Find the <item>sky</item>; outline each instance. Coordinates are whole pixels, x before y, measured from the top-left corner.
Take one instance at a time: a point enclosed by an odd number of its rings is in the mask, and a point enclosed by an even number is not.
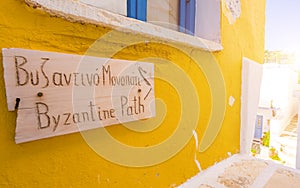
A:
[[[265,39],[265,50],[281,50],[291,52],[300,52],[300,0],[267,0],[266,11],[266,16]]]

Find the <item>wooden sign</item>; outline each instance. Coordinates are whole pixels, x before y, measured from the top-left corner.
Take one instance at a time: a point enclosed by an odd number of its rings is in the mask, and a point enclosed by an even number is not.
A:
[[[87,56],[74,55],[21,49],[2,49],[7,101],[9,111],[17,110],[18,112],[15,141],[19,143],[81,131],[116,124],[138,120],[155,116],[154,87],[154,65],[149,63],[128,61]]]

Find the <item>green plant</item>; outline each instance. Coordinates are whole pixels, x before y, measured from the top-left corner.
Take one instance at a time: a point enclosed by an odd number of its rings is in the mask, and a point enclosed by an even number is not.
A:
[[[273,147],[272,146],[269,150],[269,157],[273,160],[281,161],[280,156],[279,158],[277,150]]]
[[[270,143],[270,131],[266,132],[264,132],[264,135],[262,139],[262,145],[268,147],[269,147]]]
[[[255,148],[254,150],[253,147],[251,150],[252,156],[255,156],[257,152]]]

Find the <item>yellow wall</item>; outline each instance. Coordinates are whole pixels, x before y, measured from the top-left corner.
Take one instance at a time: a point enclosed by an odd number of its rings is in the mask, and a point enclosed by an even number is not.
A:
[[[197,151],[195,139],[191,138],[182,150],[170,159],[154,166],[136,168],[123,166],[112,163],[98,155],[86,142],[80,133],[61,136],[15,145],[14,140],[17,112],[8,112],[6,105],[5,91],[2,66],[0,66],[1,105],[0,110],[0,187],[20,186],[25,187],[145,187],[168,187],[178,185],[182,183],[199,172],[195,162],[195,154],[203,169],[223,159],[228,158],[228,153],[239,153],[241,76],[241,68],[242,56],[247,57],[261,63],[263,62],[264,44],[265,2],[258,0],[243,0],[241,15],[234,24],[229,24],[227,17],[223,13],[221,19],[221,37],[224,50],[212,54],[220,68],[224,79],[226,90],[226,111],[224,122],[218,135],[212,145],[204,152]],[[0,0],[0,48],[10,48],[10,47],[80,54],[84,54],[96,39],[112,31],[108,28],[82,23],[73,23],[27,6],[23,0]],[[197,115],[199,119],[196,130],[200,142],[206,129],[212,109],[212,97],[210,87],[214,87],[206,77],[204,72],[185,54],[179,50],[169,46],[150,42],[138,44],[124,49],[115,54],[113,58],[133,60],[142,60],[149,57],[159,57],[179,66],[193,82],[199,103],[200,111]],[[171,83],[167,83],[161,79],[155,79],[155,96],[163,101],[165,107],[158,105],[158,115],[165,114],[165,118],[158,128],[150,132],[142,133],[132,131],[120,125],[113,126],[106,128],[113,137],[124,143],[134,146],[147,147],[160,143],[167,139],[176,129],[181,116],[181,93]],[[163,77],[173,73],[168,69],[169,65],[152,58],[145,61],[155,62],[155,74]],[[209,52],[186,48],[193,58],[208,63],[212,60]],[[108,41],[103,41],[99,56],[106,57],[121,45]],[[236,100],[233,106],[228,106],[228,99],[232,95]],[[127,41],[138,36],[126,34]],[[178,85],[185,85],[184,81],[175,79]],[[183,125],[190,123],[188,119],[184,119]],[[125,34],[117,33],[120,37],[124,37]],[[194,95],[187,92],[185,96]],[[135,156],[138,158],[150,156]],[[194,101],[182,101],[189,103]],[[0,59],[2,63],[2,53]],[[118,154],[122,157],[122,153]]]

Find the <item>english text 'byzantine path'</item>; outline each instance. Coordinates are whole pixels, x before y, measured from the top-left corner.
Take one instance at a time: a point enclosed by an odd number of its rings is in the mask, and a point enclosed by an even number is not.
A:
[[[129,61],[96,57],[75,55],[41,51],[20,49],[3,49],[3,61],[7,101],[9,111],[18,110],[16,133],[16,142],[18,143],[75,132],[96,128],[154,117],[155,113],[154,80],[154,65],[150,63]]]

